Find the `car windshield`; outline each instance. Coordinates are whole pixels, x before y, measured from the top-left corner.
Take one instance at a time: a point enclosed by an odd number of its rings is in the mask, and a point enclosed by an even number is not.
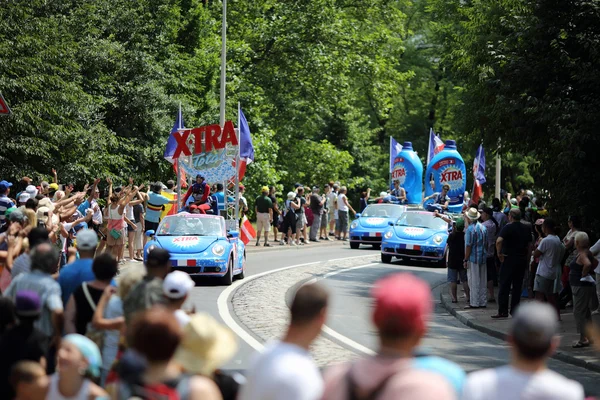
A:
[[[436,230],[448,230],[448,225],[445,221],[440,218],[435,217],[433,213],[428,212],[414,211],[406,211],[400,218],[397,222],[397,225],[418,227]]]
[[[164,219],[158,229],[157,236],[218,236],[222,235],[222,229],[221,220],[214,218],[204,218],[184,216],[169,216]]]
[[[361,214],[362,218],[363,217],[399,218],[405,210],[406,208],[403,206],[388,204],[375,204],[367,206]]]

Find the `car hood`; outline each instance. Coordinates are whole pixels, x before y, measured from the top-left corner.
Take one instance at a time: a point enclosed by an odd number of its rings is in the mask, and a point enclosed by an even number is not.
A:
[[[359,218],[359,223],[361,227],[366,228],[383,228],[387,227],[389,222],[391,219],[388,217],[363,217]]]
[[[156,240],[161,247],[167,250],[171,253],[199,253],[208,249],[212,244],[218,240],[218,238],[214,236],[156,236]]]
[[[397,236],[400,238],[412,240],[426,240],[430,238],[436,234],[445,234],[439,231],[426,228],[419,227],[403,226],[395,226],[394,230]]]

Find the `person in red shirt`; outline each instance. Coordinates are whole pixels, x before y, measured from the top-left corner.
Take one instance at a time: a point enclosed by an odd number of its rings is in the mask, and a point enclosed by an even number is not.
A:
[[[183,204],[186,204],[190,196],[192,196],[194,204],[198,205],[206,203],[211,190],[209,185],[205,182],[205,178],[201,175],[199,173],[196,177],[196,182],[192,185],[189,188],[183,199]]]

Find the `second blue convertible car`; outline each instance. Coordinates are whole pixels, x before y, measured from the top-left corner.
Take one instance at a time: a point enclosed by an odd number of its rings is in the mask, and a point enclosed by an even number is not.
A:
[[[407,208],[403,205],[389,204],[372,204],[366,207],[362,213],[356,215],[356,219],[351,223],[349,235],[350,239],[350,246],[353,250],[359,248],[360,244],[367,244],[379,249],[382,239],[383,233],[389,225],[390,222],[395,222],[404,212]]]
[[[384,231],[381,250],[381,260],[385,263],[390,263],[393,257],[436,262],[439,267],[446,267],[447,244],[448,232],[449,227],[447,222],[437,217],[433,213],[425,211],[408,210],[394,223]]]
[[[157,247],[166,249],[171,254],[171,263],[174,270],[180,270],[188,273],[192,276],[207,276],[220,277],[224,285],[231,285],[234,275],[240,279],[244,278],[246,257],[244,244],[239,238],[237,232],[227,232],[224,218],[220,216],[197,214],[182,213],[165,217],[161,222],[156,232],[148,230],[147,235],[151,237],[144,249],[144,259],[146,259],[148,252]]]

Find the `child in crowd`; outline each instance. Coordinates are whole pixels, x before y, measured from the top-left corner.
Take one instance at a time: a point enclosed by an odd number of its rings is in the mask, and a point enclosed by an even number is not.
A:
[[[39,363],[31,361],[22,361],[15,364],[10,375],[10,381],[16,395],[15,400],[42,400],[46,399],[49,383],[49,379],[44,368]]]

